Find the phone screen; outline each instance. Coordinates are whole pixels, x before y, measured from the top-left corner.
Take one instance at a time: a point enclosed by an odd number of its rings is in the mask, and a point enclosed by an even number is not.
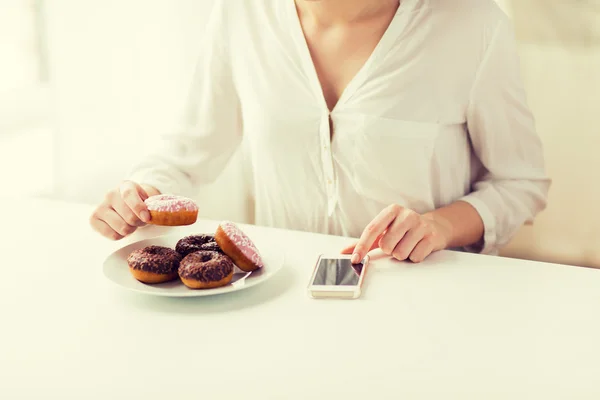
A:
[[[317,285],[344,286],[354,286],[358,285],[363,268],[363,263],[353,264],[350,259],[321,258],[312,284]]]

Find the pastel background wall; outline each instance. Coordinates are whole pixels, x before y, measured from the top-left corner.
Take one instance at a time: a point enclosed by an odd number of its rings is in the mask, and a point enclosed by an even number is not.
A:
[[[525,227],[505,252],[507,255],[600,267],[600,214],[597,209],[600,199],[600,162],[599,157],[600,141],[600,0],[515,0],[510,3],[510,9],[521,44],[522,69],[530,104],[537,120],[538,129],[543,139],[549,172],[553,179],[549,207],[537,220],[534,225]]]
[[[15,116],[13,96],[3,104],[0,89],[0,165],[5,183],[1,189],[94,204],[101,200],[105,191],[114,186],[124,177],[133,159],[146,150],[159,133],[172,129],[182,105],[212,0],[108,0],[101,2],[86,0],[33,1],[42,5],[45,64],[48,77],[34,124],[3,126],[3,113]],[[506,250],[506,255],[600,267],[600,215],[596,206],[600,201],[600,161],[596,159],[600,145],[600,0],[498,0],[499,4],[513,18],[520,43],[523,75],[530,101],[545,148],[549,171],[554,180],[548,209],[530,226],[525,227]],[[245,221],[252,220],[243,176],[244,162],[240,151],[216,184],[200,188],[198,195],[204,216]],[[19,15],[17,7],[9,7],[24,0],[3,0],[2,7]]]

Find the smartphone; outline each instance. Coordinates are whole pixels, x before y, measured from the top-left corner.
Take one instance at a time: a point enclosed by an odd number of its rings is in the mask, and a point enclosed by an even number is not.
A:
[[[368,255],[359,263],[353,264],[351,261],[351,255],[345,255],[336,254],[332,255],[320,255],[317,261],[309,283],[308,290],[309,296],[313,298],[330,298],[353,299],[360,297],[362,285],[369,260]]]

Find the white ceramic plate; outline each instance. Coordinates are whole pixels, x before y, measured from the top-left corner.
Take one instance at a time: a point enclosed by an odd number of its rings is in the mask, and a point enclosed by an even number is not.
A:
[[[232,283],[222,287],[211,289],[193,290],[186,287],[180,280],[154,285],[145,284],[136,280],[130,272],[127,262],[127,257],[133,251],[151,245],[165,246],[175,249],[176,242],[187,234],[172,234],[155,238],[143,240],[125,246],[108,256],[104,263],[103,270],[104,274],[107,279],[121,287],[129,290],[158,296],[175,297],[197,297],[227,293],[242,290],[264,282],[273,276],[282,268],[284,261],[284,255],[273,247],[255,237],[251,237],[262,256],[264,267],[251,273],[244,272],[235,267]]]

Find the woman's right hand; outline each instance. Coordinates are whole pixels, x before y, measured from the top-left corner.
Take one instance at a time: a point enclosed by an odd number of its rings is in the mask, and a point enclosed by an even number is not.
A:
[[[133,233],[139,227],[146,225],[150,220],[150,214],[144,202],[148,197],[160,193],[155,188],[148,186],[143,187],[135,182],[129,181],[124,181],[119,187],[108,192],[104,200],[96,209],[92,214],[90,218],[90,223],[93,228],[102,235],[112,240],[119,240]]]

